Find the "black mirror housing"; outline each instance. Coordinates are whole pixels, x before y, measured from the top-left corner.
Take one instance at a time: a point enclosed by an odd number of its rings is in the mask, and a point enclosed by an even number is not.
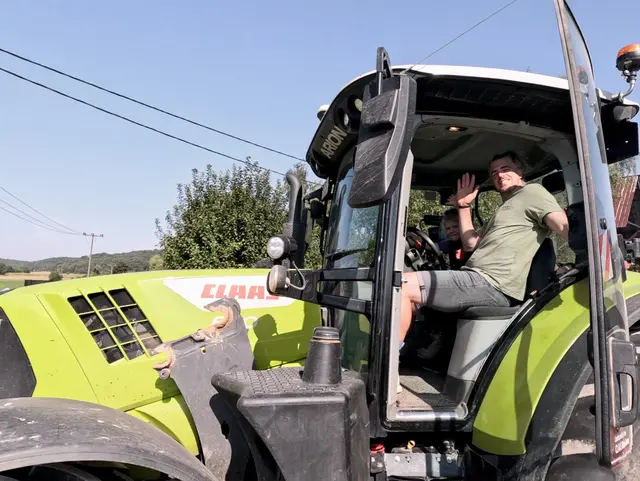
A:
[[[366,207],[385,202],[394,191],[400,179],[406,160],[415,128],[414,116],[416,107],[417,87],[416,80],[406,74],[393,74],[385,51],[381,47],[378,51],[378,77],[366,87],[363,100],[363,107],[354,161],[354,178],[348,204],[353,208]]]

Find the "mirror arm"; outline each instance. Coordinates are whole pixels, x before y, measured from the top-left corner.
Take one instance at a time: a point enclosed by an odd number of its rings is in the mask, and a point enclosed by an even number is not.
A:
[[[637,80],[637,76],[631,77],[631,76],[627,78],[627,82],[629,83],[629,87],[627,91],[618,93],[616,97],[616,100],[621,101],[623,100],[631,94],[634,90],[636,83]]]

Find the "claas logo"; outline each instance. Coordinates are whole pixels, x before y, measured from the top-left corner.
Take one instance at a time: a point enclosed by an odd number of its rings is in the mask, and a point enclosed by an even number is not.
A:
[[[206,299],[212,299],[231,298],[241,300],[277,300],[278,296],[271,295],[266,291],[266,287],[261,285],[229,284],[205,284],[201,294],[201,298]]]
[[[205,309],[205,306],[216,300],[226,298],[236,299],[242,309],[252,309],[286,307],[296,302],[293,298],[272,295],[268,292],[266,283],[267,279],[266,275],[241,275],[239,276],[211,276],[187,278],[172,278],[163,280],[163,284],[174,292],[201,309]]]

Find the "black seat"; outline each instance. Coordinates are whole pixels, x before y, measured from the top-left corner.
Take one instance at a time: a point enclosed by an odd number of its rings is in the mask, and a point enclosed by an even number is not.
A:
[[[523,302],[509,307],[491,307],[481,306],[469,308],[462,312],[459,318],[479,320],[488,319],[506,319],[512,317],[520,308],[522,303],[549,284],[555,271],[556,259],[556,255],[554,245],[552,239],[547,237],[542,242],[532,261],[527,280],[525,300],[524,298]]]

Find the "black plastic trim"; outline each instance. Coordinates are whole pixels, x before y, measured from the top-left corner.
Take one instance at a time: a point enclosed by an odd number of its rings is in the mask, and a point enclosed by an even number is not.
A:
[[[367,315],[371,315],[371,302],[366,300],[324,293],[318,290],[318,284],[324,282],[367,281],[373,282],[372,270],[368,268],[350,268],[346,269],[316,270],[289,270],[288,275],[294,284],[298,286],[302,285],[303,281],[300,275],[304,276],[305,290],[300,290],[289,287],[286,292],[286,297],[324,306],[325,307],[332,307]]]
[[[373,281],[373,270],[367,267],[361,268],[352,268],[330,269],[321,270],[320,272],[319,281]]]
[[[373,269],[367,268],[347,268],[341,269],[337,269],[333,269],[303,270],[297,271],[293,269],[288,269],[288,277],[297,285],[302,285],[303,279],[299,276],[303,275],[306,288],[302,291],[289,287],[285,296],[312,302],[317,302],[312,291],[317,291],[318,284],[322,282],[366,281],[374,282]]]
[[[37,384],[37,381],[34,370],[27,353],[14,328],[4,310],[0,307],[0,356],[2,360],[0,363],[0,399],[16,397],[28,397],[32,396]]]
[[[317,295],[317,299],[318,303],[325,307],[331,307],[366,315],[371,315],[371,302],[364,300],[329,294],[318,292]]]
[[[373,313],[371,329],[372,334],[369,354],[370,372],[368,389],[376,401],[370,405],[370,420],[372,427],[371,431],[373,439],[385,436],[389,425],[386,421],[386,394],[385,390],[389,380],[388,361],[390,354],[391,323],[387,321],[392,318],[393,304],[392,287],[396,273],[395,268],[396,234],[399,222],[400,208],[400,186],[394,192],[389,201],[383,204],[380,212],[377,258],[382,260],[377,265],[376,273],[378,281],[374,284],[373,297]]]

